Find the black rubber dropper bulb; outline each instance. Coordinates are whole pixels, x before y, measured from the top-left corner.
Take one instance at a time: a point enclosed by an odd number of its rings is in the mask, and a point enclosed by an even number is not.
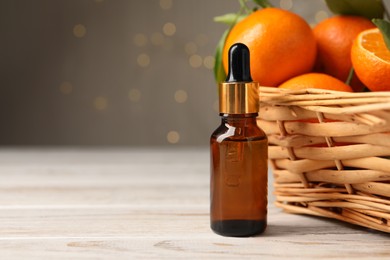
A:
[[[225,82],[252,82],[250,70],[250,55],[249,48],[244,44],[240,43],[236,43],[230,47],[229,52],[228,61],[229,59],[229,65],[228,74]]]

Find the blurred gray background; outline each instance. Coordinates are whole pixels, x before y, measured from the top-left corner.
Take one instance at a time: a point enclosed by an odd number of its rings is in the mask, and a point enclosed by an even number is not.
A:
[[[214,49],[221,35],[227,26],[213,22],[214,16],[237,11],[239,7],[238,1],[233,0],[58,0],[0,0],[0,145],[96,145],[119,146],[196,145],[207,146],[210,134],[219,124],[217,109],[217,92],[212,73]],[[274,5],[297,13],[305,17],[309,23],[313,24],[327,17],[329,13],[322,0],[270,0]]]

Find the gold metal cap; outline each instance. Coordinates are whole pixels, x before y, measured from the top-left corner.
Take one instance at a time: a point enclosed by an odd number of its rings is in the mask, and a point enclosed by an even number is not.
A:
[[[237,114],[258,113],[259,109],[259,84],[256,82],[232,82],[226,83],[227,82],[219,84],[219,109],[220,113],[231,114]]]

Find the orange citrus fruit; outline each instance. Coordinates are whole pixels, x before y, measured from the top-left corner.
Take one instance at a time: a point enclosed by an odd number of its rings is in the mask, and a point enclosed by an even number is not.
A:
[[[390,50],[386,46],[382,35],[378,28],[362,31],[355,40],[351,50],[351,57],[353,66],[358,77],[371,91],[390,91]]]
[[[352,88],[343,82],[338,79],[323,73],[307,73],[290,79],[279,86],[279,88],[298,90],[303,89],[312,88],[332,90],[349,92],[353,92]]]
[[[316,71],[325,73],[335,77],[345,82],[348,77],[349,72],[352,66],[350,54],[353,42],[359,33],[367,29],[374,28],[375,26],[371,21],[364,17],[356,16],[339,15],[328,18],[322,21],[313,28],[313,30],[317,43],[317,52]],[[361,89],[362,87],[355,78],[352,85],[356,85],[356,90]]]
[[[315,61],[316,51],[316,44],[312,30],[305,20],[299,16],[291,12],[276,8],[266,8],[254,12],[234,26],[227,37],[223,51],[223,56],[222,60],[226,72],[228,68],[228,51],[231,45],[240,42],[246,44],[250,50],[251,59],[250,62],[252,78],[256,81],[265,86],[276,86],[288,79],[301,74],[311,71]]]

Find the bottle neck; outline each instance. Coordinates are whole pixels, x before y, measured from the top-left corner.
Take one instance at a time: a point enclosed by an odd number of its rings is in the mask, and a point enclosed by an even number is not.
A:
[[[256,118],[258,115],[258,113],[252,113],[238,114],[234,114],[220,113],[221,118]]]
[[[244,125],[253,124],[257,124],[257,119],[258,113],[238,114],[227,114],[221,113],[220,116],[221,116],[222,124],[224,124],[226,123],[230,125],[237,125],[246,124]]]

